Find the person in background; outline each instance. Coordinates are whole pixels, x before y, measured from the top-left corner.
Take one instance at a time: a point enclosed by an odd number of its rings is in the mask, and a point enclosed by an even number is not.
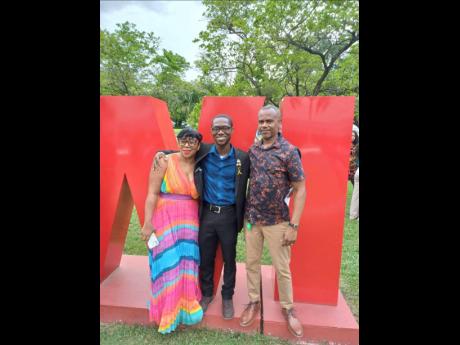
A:
[[[355,160],[355,164],[357,168],[355,173],[353,177],[354,182],[353,189],[352,197],[350,205],[350,219],[355,219],[359,220],[359,140],[358,140],[355,146],[355,152],[354,150]]]
[[[358,160],[357,150],[359,143],[359,136],[357,132],[353,130],[352,133],[352,142],[350,154],[349,168],[348,179],[354,186],[354,178],[358,165],[357,166]]]
[[[359,137],[359,118],[355,118],[353,122],[353,131],[356,131]]]
[[[353,219],[359,220],[359,166],[355,174],[354,180],[354,184],[351,202],[350,205],[350,220],[355,220]]]

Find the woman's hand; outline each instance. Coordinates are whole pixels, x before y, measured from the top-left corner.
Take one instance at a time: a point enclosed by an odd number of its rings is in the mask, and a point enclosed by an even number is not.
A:
[[[151,235],[154,230],[153,225],[151,224],[144,224],[144,225],[141,231],[141,239],[146,242],[147,241],[148,241]]]

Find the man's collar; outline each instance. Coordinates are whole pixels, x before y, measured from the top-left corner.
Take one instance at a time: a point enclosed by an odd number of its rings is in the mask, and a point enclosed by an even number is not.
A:
[[[281,146],[281,142],[283,139],[281,132],[278,132],[277,136],[274,142],[269,148],[274,148],[279,149]],[[263,148],[263,139],[262,138],[256,145],[262,148]]]
[[[219,151],[218,153],[216,146],[218,145],[214,144],[213,144],[210,150],[210,153],[214,153],[220,156]],[[230,146],[230,150],[228,154],[225,156],[231,156],[234,151],[234,149],[231,143]]]

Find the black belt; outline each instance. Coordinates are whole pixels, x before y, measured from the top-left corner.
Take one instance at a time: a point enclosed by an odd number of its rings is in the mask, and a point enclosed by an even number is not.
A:
[[[205,202],[204,204],[205,208],[210,210],[212,212],[219,214],[224,211],[227,210],[233,209],[235,206],[236,205],[221,206],[210,204]]]

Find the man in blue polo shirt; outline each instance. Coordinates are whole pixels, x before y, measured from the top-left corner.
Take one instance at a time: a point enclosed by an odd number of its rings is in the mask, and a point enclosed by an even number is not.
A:
[[[201,143],[200,148],[195,157],[196,163],[195,167],[194,180],[200,199],[199,215],[200,219],[199,239],[200,257],[200,281],[202,296],[200,303],[204,313],[213,299],[215,258],[218,243],[221,244],[224,267],[223,285],[221,293],[222,297],[222,314],[224,319],[231,319],[235,316],[232,298],[234,293],[236,273],[236,252],[237,236],[243,225],[246,196],[246,190],[250,166],[249,157],[247,153],[232,146],[230,142],[233,131],[233,123],[230,116],[220,113],[213,118],[211,128],[214,144]],[[162,154],[158,152],[156,159],[160,158]]]

